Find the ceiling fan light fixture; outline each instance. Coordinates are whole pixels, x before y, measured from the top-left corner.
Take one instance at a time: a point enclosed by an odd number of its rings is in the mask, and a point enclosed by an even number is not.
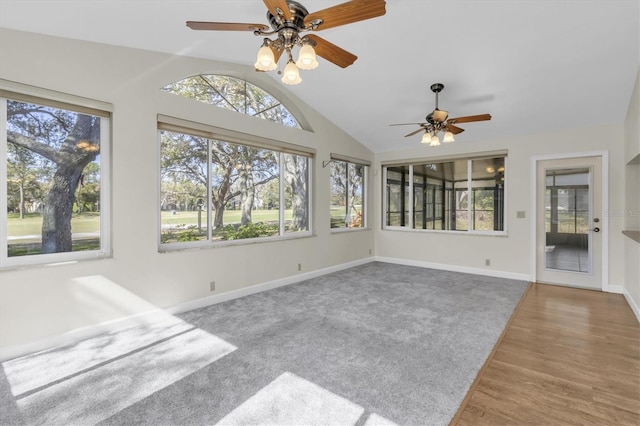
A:
[[[465,130],[457,126],[458,123],[464,123],[491,120],[491,114],[484,114],[451,118],[448,118],[448,111],[438,109],[438,96],[445,86],[441,83],[434,83],[431,87],[432,92],[434,92],[436,100],[435,105],[435,109],[425,117],[426,122],[418,123],[407,123],[391,124],[392,126],[405,125],[419,125],[418,129],[404,136],[407,137],[412,136],[424,129],[425,133],[422,136],[421,143],[428,144],[433,147],[441,145],[438,134],[443,131],[443,136],[442,143],[448,143],[455,142],[454,134],[459,134]]]
[[[298,68],[290,58],[284,70],[281,80],[284,84],[293,85],[299,84],[303,81],[300,76]]]
[[[342,68],[352,65],[358,57],[314,34],[303,36],[302,34],[310,31],[314,32],[374,18],[386,14],[386,0],[363,0],[349,1],[310,13],[298,0],[262,0],[267,9],[268,24],[228,22],[186,21],[187,27],[193,30],[220,31],[250,31],[256,36],[266,36],[259,50],[254,66],[257,71],[270,71],[278,69],[278,63],[283,53],[287,52],[291,65],[287,62],[282,80],[286,84],[297,84],[302,81],[299,75],[299,69],[312,70],[319,66],[316,55]],[[292,61],[291,52],[296,47],[300,49],[297,63]],[[275,36],[270,40],[268,36]]]
[[[257,70],[264,71],[271,71],[277,69],[277,64],[273,52],[269,46],[265,44],[263,44],[258,51],[256,63],[255,62],[254,66]]]
[[[443,141],[441,142],[446,143],[450,143],[455,141],[453,133],[449,131],[446,131],[444,134]]]
[[[296,62],[297,68],[305,70],[311,70],[317,68],[319,64],[317,60],[315,51],[313,47],[309,44],[303,44],[299,51],[298,55],[298,59]]]
[[[448,115],[448,112],[443,110],[435,109],[433,112],[433,120],[437,122],[443,122],[447,119]]]

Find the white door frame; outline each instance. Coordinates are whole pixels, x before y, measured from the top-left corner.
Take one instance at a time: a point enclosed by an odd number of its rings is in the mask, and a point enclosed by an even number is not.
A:
[[[602,253],[602,291],[609,292],[609,249],[609,222],[607,212],[609,209],[609,189],[608,185],[609,179],[608,164],[609,166],[608,151],[590,151],[588,152],[556,154],[536,156],[531,157],[531,204],[532,208],[531,221],[531,272],[532,282],[536,282],[537,276],[537,240],[538,236],[537,227],[537,213],[538,209],[537,202],[537,163],[540,161],[590,157],[601,157],[602,167],[602,214],[597,217],[601,217]]]

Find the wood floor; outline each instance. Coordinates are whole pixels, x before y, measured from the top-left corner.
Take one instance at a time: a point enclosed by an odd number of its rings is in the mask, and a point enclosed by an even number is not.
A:
[[[531,284],[497,344],[452,421],[450,426],[477,425],[640,425],[640,326],[635,316],[622,295],[539,284]]]

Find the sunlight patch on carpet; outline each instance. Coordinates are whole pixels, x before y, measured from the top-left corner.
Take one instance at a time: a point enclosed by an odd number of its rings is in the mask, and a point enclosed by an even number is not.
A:
[[[398,426],[397,424],[385,418],[374,413],[369,416],[364,424],[364,426]]]
[[[90,369],[119,357],[192,329],[193,325],[163,311],[158,310],[150,314],[139,317],[141,323],[122,329],[92,337],[64,347],[50,349],[21,357],[2,363],[12,390],[13,395],[17,397],[68,377]]]
[[[37,355],[29,357],[18,368],[19,360],[4,366],[14,394],[17,398],[17,404],[27,424],[95,424],[206,366],[232,352],[238,348],[225,341],[202,330],[192,327],[175,335],[122,355],[109,352],[109,345],[104,348],[113,358],[98,365],[30,391],[23,395],[16,394],[15,389],[25,389],[12,375],[11,366],[19,373],[24,373],[25,369],[38,365],[37,372],[46,371]],[[85,342],[85,345],[92,346],[97,343]],[[33,386],[34,380],[28,381]]]
[[[362,407],[315,384],[290,373],[286,372],[267,385],[221,420],[218,426],[243,425],[289,425],[293,426],[306,425],[337,425],[344,426],[355,425],[364,412]]]

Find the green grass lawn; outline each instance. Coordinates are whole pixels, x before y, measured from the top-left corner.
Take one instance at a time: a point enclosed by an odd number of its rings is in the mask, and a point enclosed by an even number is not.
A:
[[[8,219],[8,235],[15,237],[31,235],[40,235],[42,230],[42,217],[38,214],[31,214],[22,219],[16,214],[9,214]],[[85,213],[81,215],[73,215],[71,224],[73,233],[83,233],[98,232],[100,228],[100,221],[98,213]],[[198,211],[179,211],[173,214],[169,211],[163,211],[161,214],[161,223],[164,225],[197,225],[198,221]],[[252,213],[252,222],[270,222],[279,220],[279,214],[278,210],[254,210]],[[239,223],[241,219],[241,210],[226,210],[224,214],[224,224],[230,224]],[[291,220],[292,216],[292,210],[285,210],[285,220]],[[202,211],[202,224],[206,225],[206,213]]]
[[[40,235],[42,231],[42,216],[38,214],[30,214],[21,220],[17,214],[8,214],[8,235],[14,237],[32,235]],[[99,213],[84,213],[81,215],[73,215],[71,224],[73,232],[82,233],[98,232],[100,227],[100,222]]]
[[[178,211],[174,214],[170,211],[161,211],[161,225],[197,225],[198,221],[198,211]],[[279,220],[279,210],[253,210],[252,215],[252,222],[270,222]],[[241,219],[241,210],[225,210],[223,220],[225,225],[240,223]],[[284,211],[285,220],[290,220],[292,217],[292,209]],[[206,212],[203,211],[201,218],[202,226],[206,225]]]

